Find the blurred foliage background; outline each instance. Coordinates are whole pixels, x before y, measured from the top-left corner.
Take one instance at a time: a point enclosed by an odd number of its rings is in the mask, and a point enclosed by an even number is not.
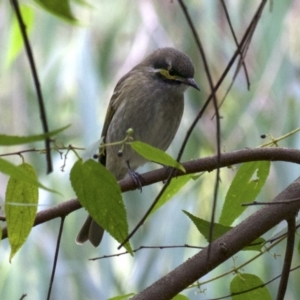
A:
[[[51,14],[32,1],[20,1],[28,20],[28,28],[45,100],[48,119],[51,130],[70,124],[70,128],[57,137],[58,144],[86,147],[99,139],[107,106],[114,87],[120,77],[128,71],[149,53],[159,47],[171,46],[179,49],[191,57],[196,67],[196,80],[201,88],[200,93],[191,89],[186,94],[185,111],[182,123],[174,141],[168,152],[175,157],[188,128],[210,92],[200,56],[190,30],[177,1],[141,0],[95,1],[71,1],[71,6],[78,23],[72,24]],[[250,45],[246,59],[251,85],[248,91],[244,73],[240,72],[221,110],[221,143],[222,151],[228,152],[247,147],[256,147],[265,142],[259,135],[265,134],[277,137],[299,127],[300,95],[300,2],[295,0],[274,0],[266,5]],[[89,245],[79,246],[75,244],[74,239],[86,216],[86,212],[82,209],[73,213],[66,218],[56,275],[51,299],[106,299],[113,296],[140,291],[196,253],[193,249],[179,248],[161,250],[141,249],[133,258],[128,255],[94,261],[89,258],[116,253],[118,244],[106,234],[100,247],[96,249]],[[0,86],[0,132],[11,135],[28,135],[42,132],[34,87],[27,59],[24,50],[14,56],[13,35],[15,20],[9,1],[0,1]],[[183,209],[202,218],[210,220],[215,174],[211,172],[188,184],[174,199],[147,221],[132,239],[132,247],[149,246],[183,245],[187,244],[205,246],[206,242],[183,213]],[[0,268],[1,272],[0,289],[1,299],[19,299],[23,293],[28,294],[28,299],[46,299],[60,220],[57,219],[34,228],[23,248],[9,265],[9,245],[7,239],[1,242]],[[186,3],[205,50],[214,81],[218,80],[236,48],[220,2],[205,0],[191,0]],[[59,153],[53,151],[54,173],[46,175],[45,156],[37,153],[24,154],[25,159],[35,167],[43,183],[60,191],[63,197],[40,190],[39,211],[75,197],[69,181],[69,171],[76,159],[72,153],[68,154],[65,169],[61,170],[64,160]],[[216,154],[216,132],[213,106],[211,104],[193,133],[184,154],[183,161]],[[299,168],[295,165],[277,162],[272,164],[272,172],[258,200],[269,201],[299,175]],[[150,187],[145,187],[142,193],[135,191],[124,194],[130,228],[135,226],[163,184],[157,184]],[[266,281],[281,273],[285,247],[284,243],[245,268],[244,272],[252,272]],[[239,41],[242,37],[260,2],[228,0],[226,4]],[[191,299],[203,299],[229,295],[228,277],[183,292]],[[217,218],[226,192],[235,173],[235,166],[231,169],[222,169]],[[226,271],[250,258],[254,253],[241,253],[201,280],[207,279]],[[300,294],[297,271],[291,274],[287,299],[294,299]],[[282,141],[279,145],[283,147],[299,148],[299,133]],[[34,147],[42,150],[44,143],[31,145],[1,148],[1,154]],[[217,93],[219,100],[223,97],[234,75],[234,68]],[[0,201],[3,202],[8,178],[0,173]],[[268,286],[272,296],[276,295],[278,280]],[[9,160],[16,164],[21,164],[20,156],[9,156]],[[156,167],[149,164],[141,169],[139,173]],[[242,218],[252,213],[258,208],[249,208]],[[293,265],[299,264],[299,256],[295,255]]]

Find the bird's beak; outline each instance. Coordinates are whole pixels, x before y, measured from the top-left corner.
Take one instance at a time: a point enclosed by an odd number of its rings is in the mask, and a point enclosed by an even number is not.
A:
[[[185,84],[195,88],[196,89],[200,91],[200,89],[198,85],[194,79],[192,78],[187,78],[184,82]]]

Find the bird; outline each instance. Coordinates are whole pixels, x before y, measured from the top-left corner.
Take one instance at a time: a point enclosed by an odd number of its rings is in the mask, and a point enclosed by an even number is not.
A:
[[[165,47],[156,50],[134,67],[118,81],[109,103],[101,135],[103,143],[108,144],[124,140],[128,128],[132,129],[132,138],[160,149],[166,151],[176,134],[182,118],[184,107],[184,92],[190,87],[200,90],[194,78],[195,69],[191,58],[175,48]],[[145,164],[147,160],[135,152],[129,145],[125,145],[120,155],[120,146],[105,146],[105,151],[100,156],[99,160],[115,177],[118,181],[124,179],[128,174],[132,176],[137,168]],[[89,240],[94,247],[99,246],[103,237],[104,229],[89,215],[78,234],[75,242],[80,245]]]

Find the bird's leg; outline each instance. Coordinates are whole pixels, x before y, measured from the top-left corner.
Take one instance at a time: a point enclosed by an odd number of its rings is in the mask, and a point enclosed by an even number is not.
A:
[[[128,172],[130,176],[138,188],[141,193],[142,191],[142,176],[137,172],[131,169],[129,162],[130,161],[126,161],[127,169],[128,167]]]

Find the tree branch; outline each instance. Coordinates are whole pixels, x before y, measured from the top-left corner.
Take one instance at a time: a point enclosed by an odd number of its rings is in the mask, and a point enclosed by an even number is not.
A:
[[[282,161],[300,164],[300,150],[283,148],[259,148],[255,149],[247,149],[231,152],[233,153],[223,153],[220,158],[219,167],[227,167],[232,165],[246,162],[267,160],[268,161]],[[37,214],[34,226],[41,224],[53,219],[66,216],[70,213],[81,208],[81,206],[77,199],[72,199],[56,206],[42,211]],[[203,158],[183,163],[186,173],[179,171],[174,175],[174,177],[183,175],[215,170],[218,166],[218,161],[217,156],[212,156]],[[143,186],[147,186],[165,180],[169,175],[167,168],[161,168],[161,169],[145,173],[141,175],[143,178]],[[130,177],[128,179],[122,180],[119,182],[122,192],[136,189],[136,185]],[[2,239],[7,238],[7,230],[6,227],[2,229]]]
[[[171,299],[180,292],[194,282],[211,271],[232,256],[266,232],[282,221],[288,218],[293,218],[298,212],[300,208],[300,201],[287,205],[283,204],[268,206],[261,209],[211,244],[210,251],[210,258],[208,261],[208,246],[203,250],[194,256],[165,276],[157,281],[140,293],[132,298],[133,300],[150,299],[157,299],[164,300]],[[273,202],[284,201],[292,198],[299,197],[300,191],[300,177],[273,199]]]

